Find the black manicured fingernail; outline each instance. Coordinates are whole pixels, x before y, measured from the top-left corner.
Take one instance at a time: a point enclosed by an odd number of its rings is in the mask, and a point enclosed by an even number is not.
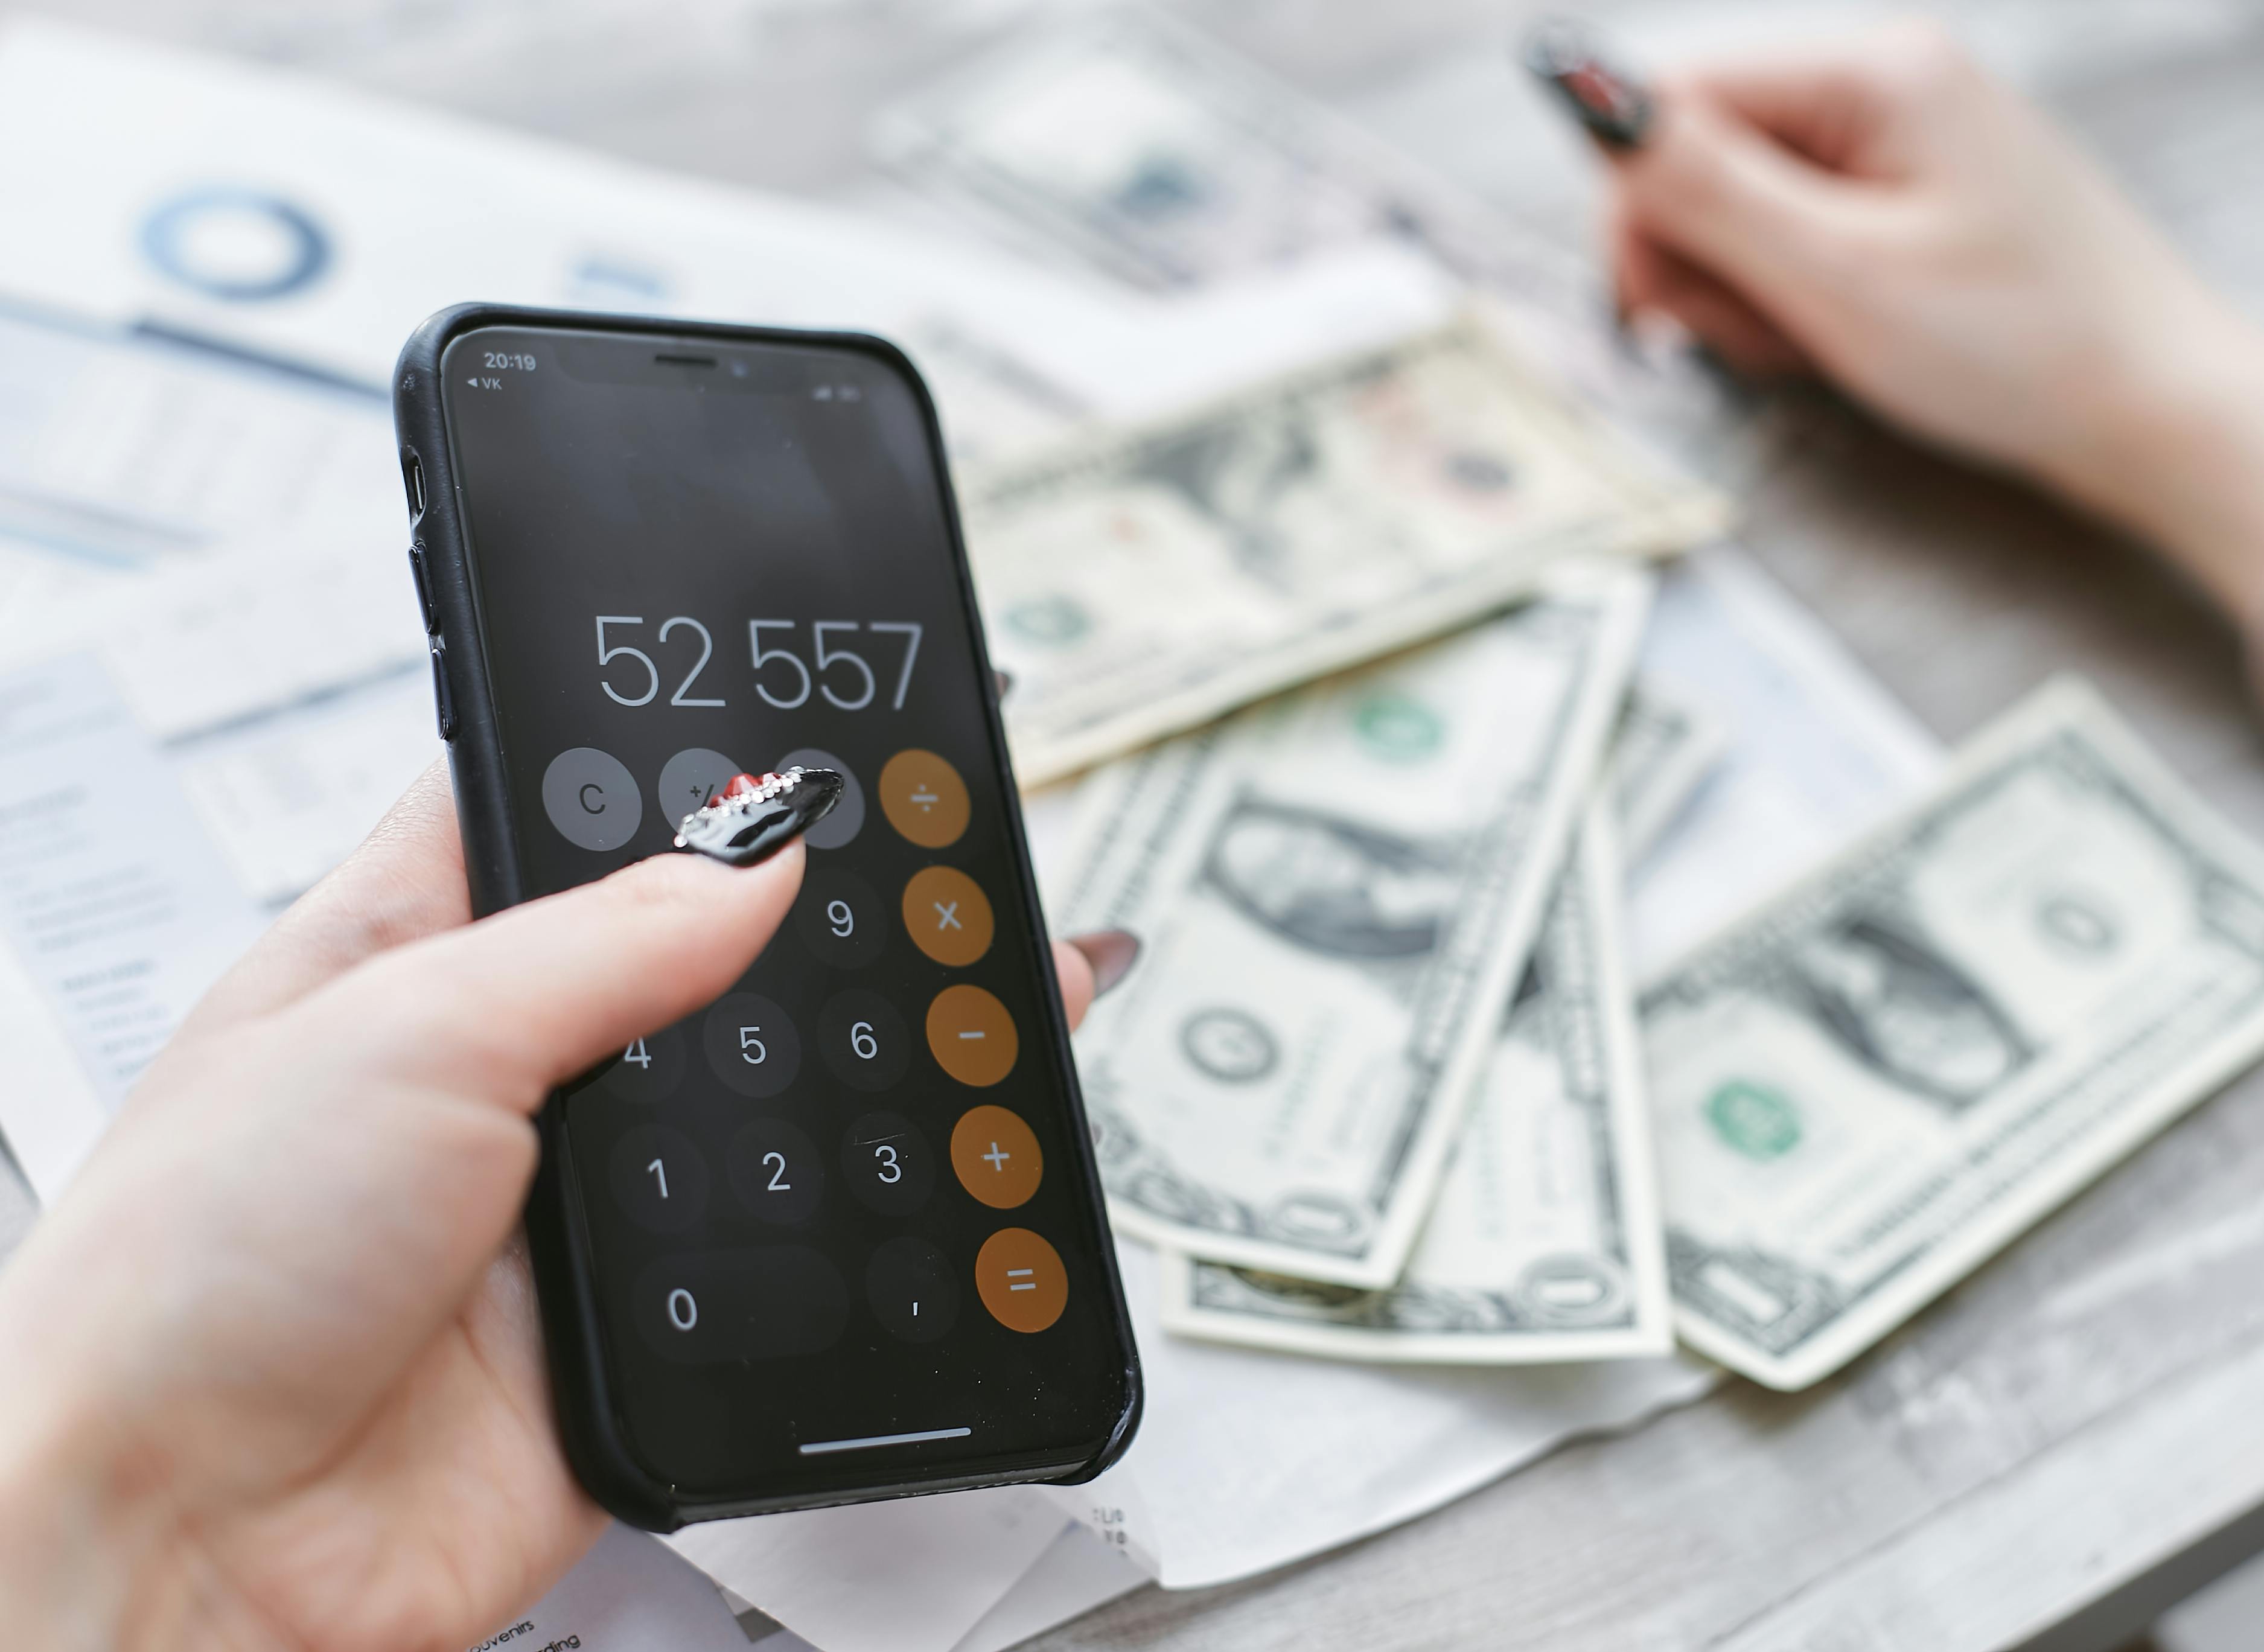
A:
[[[737,867],[762,863],[805,832],[832,809],[845,789],[844,777],[835,770],[795,767],[780,773],[735,776],[702,807],[684,817],[674,842],[678,848],[692,848]]]
[[[1141,953],[1142,943],[1138,937],[1123,930],[1111,930],[1071,937],[1069,943],[1085,957],[1093,973],[1095,998],[1107,992],[1126,976]]]

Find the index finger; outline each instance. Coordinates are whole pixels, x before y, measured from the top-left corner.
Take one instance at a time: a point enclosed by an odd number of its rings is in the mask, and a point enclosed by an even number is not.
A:
[[[804,854],[799,842],[758,866],[737,869],[695,854],[664,854],[631,865],[599,880],[516,906],[460,930],[388,950],[328,986],[307,1007],[329,1020],[328,1039],[358,1052],[353,1061],[399,1081],[486,1098],[531,1112],[550,1090],[631,1042],[711,1003],[729,989],[775,931],[799,888]]]

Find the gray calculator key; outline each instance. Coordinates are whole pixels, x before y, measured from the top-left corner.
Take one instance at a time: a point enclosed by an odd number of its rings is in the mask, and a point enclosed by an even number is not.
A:
[[[673,831],[686,815],[700,808],[742,769],[729,756],[710,749],[691,748],[676,753],[661,770],[655,790],[664,820]]]
[[[543,777],[541,793],[546,812],[555,829],[571,843],[591,851],[620,848],[633,838],[641,822],[642,801],[638,786],[626,767],[610,755],[596,748],[578,747],[567,750],[551,761]]]
[[[832,769],[843,774],[845,785],[842,795],[827,815],[805,835],[805,841],[811,849],[830,850],[845,846],[858,835],[866,814],[864,792],[853,771],[839,757],[822,749],[804,748],[787,752],[777,761],[776,768],[780,771],[795,766]]]

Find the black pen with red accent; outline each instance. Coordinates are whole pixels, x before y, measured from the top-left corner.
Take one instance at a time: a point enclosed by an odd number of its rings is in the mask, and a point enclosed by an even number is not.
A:
[[[1604,57],[1592,32],[1567,20],[1551,20],[1539,25],[1526,40],[1521,54],[1526,69],[1549,88],[1596,142],[1608,150],[1625,151],[1640,148],[1648,134],[1655,110],[1652,97],[1641,83]]]

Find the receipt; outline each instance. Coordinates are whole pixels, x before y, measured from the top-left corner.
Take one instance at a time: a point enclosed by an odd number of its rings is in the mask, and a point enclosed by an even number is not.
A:
[[[469,1648],[468,1652],[750,1652],[750,1640],[711,1581],[648,1533],[617,1525],[611,1526],[579,1563],[542,1598]]]

